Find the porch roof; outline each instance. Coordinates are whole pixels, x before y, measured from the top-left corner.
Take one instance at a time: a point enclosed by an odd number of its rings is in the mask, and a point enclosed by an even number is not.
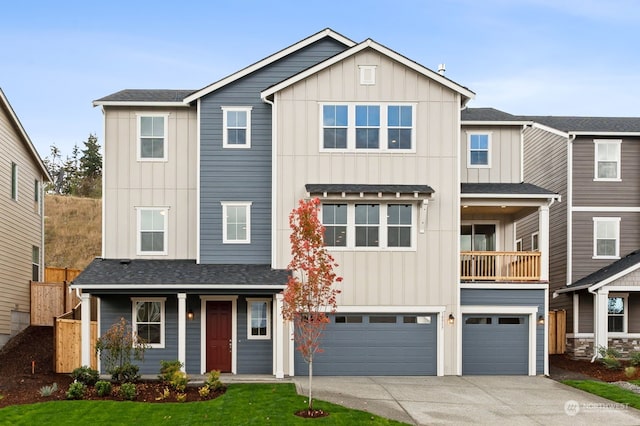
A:
[[[362,193],[409,194],[433,194],[435,191],[429,185],[383,184],[305,184],[306,191],[311,194],[326,193],[336,193],[357,194]]]
[[[270,265],[260,264],[196,264],[195,260],[180,260],[106,259],[96,258],[72,283],[71,288],[112,290],[116,289],[186,289],[190,288],[207,289],[284,289],[289,276],[289,271],[272,269]]]
[[[544,196],[545,198],[557,195],[555,192],[529,183],[461,183],[461,192],[462,196],[469,194],[477,195],[480,194],[487,194],[501,196],[524,195],[536,197],[539,196]]]
[[[564,288],[555,291],[554,293],[559,294],[578,291],[590,288],[594,289],[599,288],[612,282],[640,268],[640,250],[636,250],[628,254],[624,257],[586,276],[572,283]]]

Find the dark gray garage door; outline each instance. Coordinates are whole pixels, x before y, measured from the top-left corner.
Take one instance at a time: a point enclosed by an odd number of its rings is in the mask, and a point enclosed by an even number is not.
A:
[[[528,315],[495,315],[475,314],[473,315],[463,315],[462,335],[463,345],[463,375],[528,375],[529,346],[528,329]]]
[[[328,325],[321,346],[324,352],[317,354],[314,360],[314,375],[437,375],[437,314],[338,314],[331,316],[331,321]],[[308,366],[296,349],[295,360],[295,375],[308,375]]]

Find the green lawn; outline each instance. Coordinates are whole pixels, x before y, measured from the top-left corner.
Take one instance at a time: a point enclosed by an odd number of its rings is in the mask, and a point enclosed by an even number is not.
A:
[[[640,394],[637,394],[629,390],[623,389],[616,385],[602,382],[587,380],[564,380],[562,383],[602,397],[622,404],[627,404],[631,407],[638,409],[640,409]],[[640,384],[640,381],[631,381],[631,383]]]
[[[147,403],[104,401],[56,401],[27,405],[8,406],[0,410],[0,424],[23,425],[43,424],[52,425],[80,425],[84,424],[113,425],[147,424],[188,425],[213,424],[236,425],[261,425],[265,424],[284,425],[308,424],[319,425],[352,425],[356,424],[389,425],[402,425],[402,423],[383,418],[361,411],[348,409],[344,407],[317,400],[314,401],[314,407],[330,412],[329,417],[308,420],[296,417],[292,413],[306,407],[306,398],[297,394],[293,384],[235,384],[229,386],[227,392],[222,396],[211,401],[179,403]]]

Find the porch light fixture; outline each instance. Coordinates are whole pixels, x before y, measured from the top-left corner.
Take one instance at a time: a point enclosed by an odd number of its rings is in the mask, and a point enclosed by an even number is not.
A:
[[[194,314],[193,310],[189,309],[187,313],[187,319],[189,320],[193,320],[194,318]]]
[[[544,325],[545,319],[544,321],[544,316],[540,315],[538,318],[538,324],[540,325]]]
[[[448,323],[452,325],[453,323],[454,325],[455,318],[451,312],[448,317]]]

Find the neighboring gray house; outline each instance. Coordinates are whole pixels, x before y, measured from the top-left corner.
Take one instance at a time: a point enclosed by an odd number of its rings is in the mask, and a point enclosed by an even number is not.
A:
[[[13,336],[30,325],[31,295],[30,281],[42,281],[44,268],[44,218],[43,185],[51,180],[47,170],[30,139],[5,95],[0,88],[0,218],[0,295],[0,348]]]
[[[179,359],[190,374],[216,369],[237,374],[303,375],[307,368],[294,349],[290,326],[280,316],[290,257],[288,216],[300,198],[319,197],[326,244],[338,263],[342,290],[323,345],[325,352],[316,358],[314,372],[321,375],[373,375],[547,374],[546,348],[549,259],[549,206],[560,198],[556,192],[523,180],[522,125],[465,121],[459,112],[475,94],[468,89],[374,41],[353,42],[328,28],[200,90],[123,90],[93,102],[103,108],[105,120],[103,253],[72,284],[83,291],[82,318],[90,318],[89,295],[97,296],[101,334],[122,316],[131,322],[135,331],[151,344],[140,371],[156,374],[160,360]],[[536,213],[539,250],[516,251],[515,222]],[[83,322],[83,363],[89,364],[89,320]]]

